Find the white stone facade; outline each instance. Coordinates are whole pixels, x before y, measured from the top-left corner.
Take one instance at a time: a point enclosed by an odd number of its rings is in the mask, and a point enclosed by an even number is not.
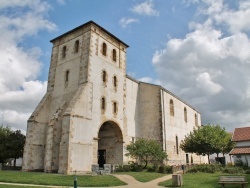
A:
[[[27,126],[27,134],[23,160],[23,171],[36,171],[55,172],[67,174],[90,172],[92,164],[122,164],[127,163],[129,159],[125,155],[125,146],[138,138],[144,138],[158,140],[164,151],[168,152],[168,164],[181,164],[191,161],[191,154],[186,154],[179,147],[180,142],[195,127],[201,125],[201,116],[195,109],[165,89],[160,86],[136,81],[126,75],[126,44],[94,22],[90,21],[52,40],[53,45],[51,59],[47,92],[29,119]],[[192,154],[194,163],[206,162],[206,158]],[[170,116],[170,108],[175,112]],[[169,107],[171,99],[173,106]]]

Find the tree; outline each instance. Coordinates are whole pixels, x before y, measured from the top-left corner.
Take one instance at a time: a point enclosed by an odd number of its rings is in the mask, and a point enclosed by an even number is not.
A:
[[[6,148],[7,148],[7,139],[11,133],[11,130],[9,126],[4,127],[2,124],[0,127],[0,163],[4,163],[6,159],[10,158],[9,157],[9,154]]]
[[[210,162],[209,158],[211,154],[216,153],[221,153],[225,144],[224,139],[227,135],[227,133],[224,128],[222,128],[218,125],[213,125],[207,124],[209,125],[202,126],[195,129],[189,135],[185,136],[185,139],[181,142],[180,147],[180,148],[186,152],[193,153],[195,153],[199,155],[207,155],[209,163],[211,163]]]
[[[14,158],[14,167],[16,164],[16,159],[20,157],[22,157],[24,145],[25,143],[25,137],[21,132],[20,130],[12,131],[10,127],[10,126],[3,127],[5,126],[1,125],[0,128],[0,163],[5,163],[7,159],[12,158]]]
[[[223,141],[224,139],[224,144],[222,148],[222,152],[223,156],[228,153],[235,147],[235,143],[233,142],[232,141],[232,136],[229,132],[226,137],[224,137]]]
[[[217,125],[213,127],[214,129],[215,143],[214,148],[215,146],[215,152],[217,155],[218,158],[220,152],[221,154],[223,150],[223,148],[225,148],[228,143],[228,140],[224,140],[227,139],[228,133],[229,132],[226,132],[224,128],[222,128],[218,125]]]
[[[12,158],[14,158],[14,168],[16,165],[16,159],[23,156],[23,152],[25,141],[25,137],[21,132],[20,130],[17,130],[13,132],[9,135],[8,140],[8,147],[7,149],[9,153],[9,156]]]
[[[140,139],[126,146],[126,150],[129,152],[125,155],[131,157],[140,161],[141,162],[145,163],[144,167],[145,169],[149,162],[154,161],[162,161],[167,158],[167,154],[162,150],[162,148],[158,142],[154,140]]]

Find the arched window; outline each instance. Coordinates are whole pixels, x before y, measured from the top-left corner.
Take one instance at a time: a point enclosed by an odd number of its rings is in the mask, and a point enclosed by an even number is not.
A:
[[[62,58],[65,58],[66,56],[66,46],[63,46],[62,51]]]
[[[186,123],[187,121],[187,110],[185,106],[184,108],[184,119]]]
[[[79,40],[77,40],[76,42],[75,40],[74,51],[76,54],[79,50]]]
[[[105,84],[107,81],[107,74],[105,70],[103,70],[102,75],[102,80]]]
[[[105,57],[107,54],[107,47],[106,43],[103,43],[102,48],[102,53]]]
[[[68,69],[65,73],[65,82],[68,82],[69,80],[69,75],[70,71]]]
[[[113,61],[117,62],[116,61],[116,50],[114,48],[112,52],[112,57]]]
[[[179,154],[179,150],[178,141],[178,136],[176,136],[176,153]]]
[[[105,107],[106,102],[104,97],[102,97],[101,100],[101,109],[104,110],[105,110],[106,106]]]
[[[116,89],[117,86],[117,77],[115,75],[113,78],[113,84]]]
[[[172,98],[170,101],[170,115],[173,116],[174,116],[174,104]]]
[[[113,113],[117,114],[115,113],[117,113],[117,103],[115,101],[113,104]]]
[[[195,126],[198,126],[198,119],[196,113],[195,116]]]

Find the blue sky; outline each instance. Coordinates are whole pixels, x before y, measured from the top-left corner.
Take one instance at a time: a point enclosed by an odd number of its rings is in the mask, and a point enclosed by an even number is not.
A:
[[[250,78],[249,74],[250,66],[250,1],[244,0],[130,0],[56,0],[52,1],[34,0],[0,0],[0,7],[0,112],[0,123],[11,125],[15,129],[22,129],[25,133],[27,119],[46,91],[47,80],[52,44],[48,41],[86,22],[92,20],[119,38],[130,46],[127,51],[127,73],[138,80],[161,85],[186,101],[200,111],[202,116],[202,124],[218,124],[224,127],[229,131],[233,131],[235,127],[250,126]]]
[[[91,20],[94,21],[109,31],[129,45],[130,47],[127,54],[128,62],[128,71],[140,78],[149,76],[155,78],[158,76],[152,70],[153,68],[151,64],[152,56],[152,52],[161,49],[165,44],[169,37],[184,37],[188,29],[188,22],[194,17],[195,7],[184,3],[181,1],[177,1],[172,0],[168,1],[164,0],[152,1],[127,1],[123,0],[113,1],[107,1],[110,3],[105,3],[101,0],[89,1],[73,0],[71,1],[63,1],[63,4],[56,1],[53,2],[53,7],[49,12],[49,20],[57,25],[57,30],[49,33],[44,32],[36,38],[36,45],[42,48],[41,41],[43,46],[48,49],[48,58],[50,58],[50,49],[48,41],[53,38],[82,24]],[[132,10],[133,8],[143,3],[156,12],[150,13],[138,13]],[[122,26],[121,24],[121,20],[132,20],[132,23]],[[28,43],[34,45],[34,41]],[[48,62],[49,62],[49,59],[43,59]]]

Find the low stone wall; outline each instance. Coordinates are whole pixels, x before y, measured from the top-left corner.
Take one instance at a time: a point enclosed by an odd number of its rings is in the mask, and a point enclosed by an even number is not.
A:
[[[117,165],[109,164],[104,164],[104,168],[100,168],[98,164],[93,164],[92,167],[92,174],[95,175],[106,175],[110,174],[114,172],[115,168]]]

